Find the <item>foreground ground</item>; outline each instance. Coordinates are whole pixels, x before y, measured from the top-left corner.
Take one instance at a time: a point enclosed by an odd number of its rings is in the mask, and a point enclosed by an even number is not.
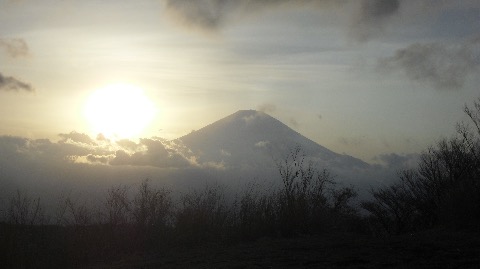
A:
[[[226,246],[222,245],[213,245],[185,248],[175,247],[155,254],[131,256],[124,259],[88,267],[93,269],[108,268],[124,269],[129,268],[480,268],[480,233],[476,231],[455,231],[436,230],[432,231],[386,238],[374,238],[356,235],[336,234],[288,239],[278,239],[264,238],[252,243],[244,243]]]

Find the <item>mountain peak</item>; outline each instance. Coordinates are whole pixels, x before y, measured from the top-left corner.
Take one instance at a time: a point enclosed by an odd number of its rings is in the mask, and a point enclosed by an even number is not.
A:
[[[210,162],[223,163],[228,166],[233,166],[240,165],[244,167],[259,165],[263,163],[265,158],[271,159],[281,159],[286,157],[290,151],[299,146],[307,156],[311,156],[327,165],[335,163],[342,163],[348,159],[348,163],[365,164],[361,161],[348,156],[337,154],[309,139],[297,132],[273,117],[263,112],[255,110],[240,110],[203,128],[193,132],[180,138],[181,141],[198,157],[200,162]]]
[[[226,120],[235,120],[233,119],[240,120],[250,120],[256,117],[269,117],[273,119],[271,116],[263,112],[251,109],[249,110],[239,110],[236,112],[224,118]]]
[[[248,110],[239,110],[231,115],[240,116],[246,116],[255,115],[261,113],[266,114],[264,113],[256,110],[250,109],[246,109]]]

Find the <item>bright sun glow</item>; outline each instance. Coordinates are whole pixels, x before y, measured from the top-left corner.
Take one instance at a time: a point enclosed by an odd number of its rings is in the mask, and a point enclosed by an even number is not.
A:
[[[101,133],[107,137],[111,138],[115,137],[120,138],[131,138],[140,134],[145,127],[152,121],[155,115],[155,108],[152,102],[146,97],[141,89],[130,85],[122,84],[114,84],[98,90],[93,93],[88,99],[84,110],[85,116],[92,129],[96,134]]]

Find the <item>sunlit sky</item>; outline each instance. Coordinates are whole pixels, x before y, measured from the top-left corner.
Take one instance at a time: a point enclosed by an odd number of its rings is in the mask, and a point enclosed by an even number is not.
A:
[[[89,97],[97,91],[116,85],[129,85],[140,90],[155,108],[155,115],[138,136],[174,139],[242,109],[263,110],[312,140],[334,151],[351,155],[369,162],[377,155],[394,152],[401,154],[419,152],[440,138],[454,133],[456,123],[464,119],[462,107],[480,96],[480,1],[404,0],[317,0],[277,1],[217,0],[141,0],[137,1],[115,0],[63,0],[0,0],[0,134],[38,139],[43,138],[58,140],[58,134],[74,131],[96,137],[96,129],[84,114]],[[104,103],[118,101],[115,92]],[[133,111],[137,107],[125,105],[125,111]],[[140,121],[144,114],[132,114]]]

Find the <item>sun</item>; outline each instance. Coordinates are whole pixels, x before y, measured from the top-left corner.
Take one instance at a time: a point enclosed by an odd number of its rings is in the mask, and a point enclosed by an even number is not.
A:
[[[100,133],[109,138],[131,138],[140,134],[148,125],[153,119],[156,113],[155,107],[153,103],[143,92],[140,88],[126,84],[113,84],[97,90],[90,95],[84,107],[84,115],[92,130],[96,134]]]

